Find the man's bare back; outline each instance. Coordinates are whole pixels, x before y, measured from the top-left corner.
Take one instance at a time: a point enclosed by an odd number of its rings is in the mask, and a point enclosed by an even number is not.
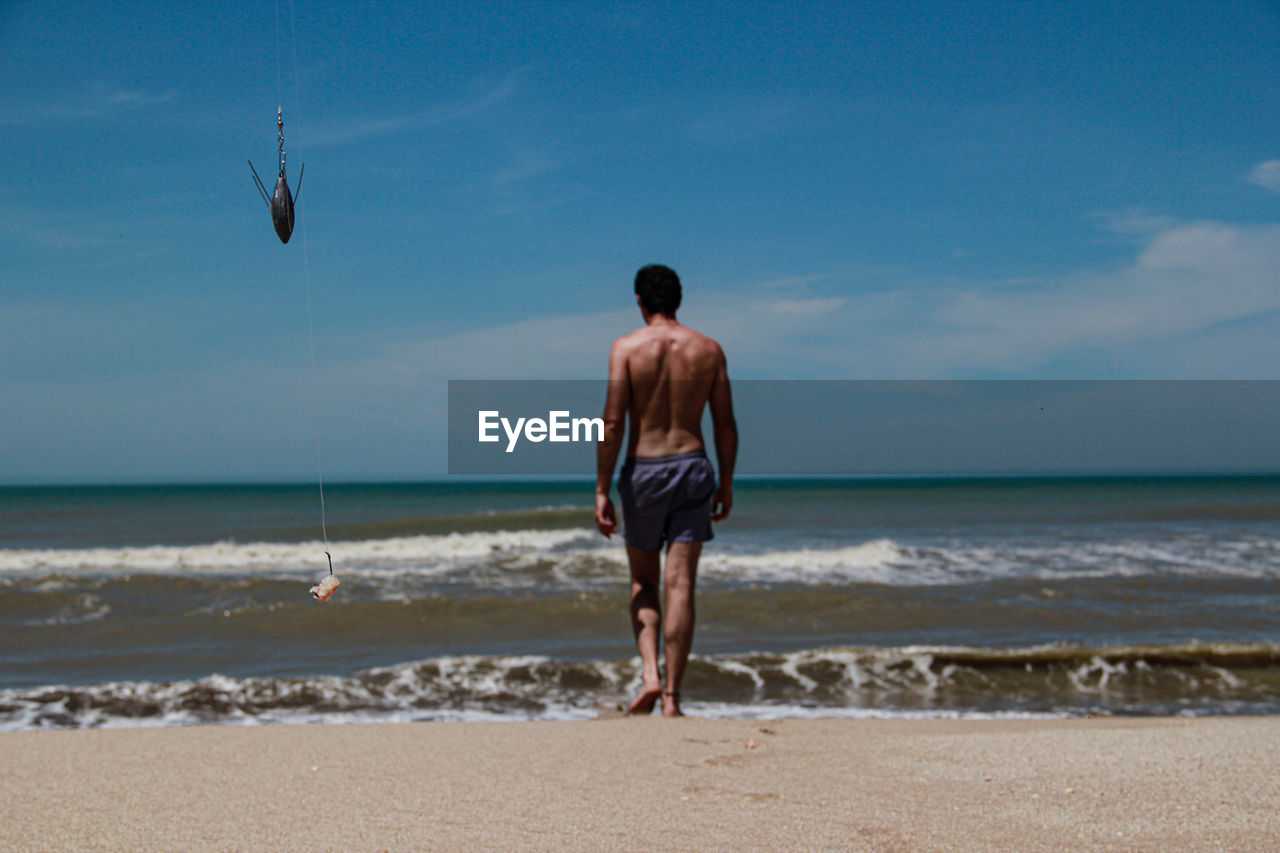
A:
[[[718,384],[727,389],[727,374],[724,354],[716,341],[663,315],[655,315],[649,325],[616,340],[610,359],[610,378],[628,384],[626,413],[633,425],[627,448],[627,456],[656,457],[686,453],[706,448],[701,429],[703,412]]]
[[[610,490],[628,419],[631,423],[626,460],[619,477],[631,580],[630,614],[642,665],[642,689],[627,711],[649,714],[661,698],[663,716],[680,716],[680,686],[692,643],[694,623],[694,590],[701,545],[713,537],[711,522],[726,519],[731,508],[737,437],[724,352],[714,340],[675,321],[681,295],[679,279],[670,268],[650,265],[637,274],[636,291],[645,326],[614,341],[609,358],[609,384],[604,415],[604,439],[599,443],[595,517],[599,531],[607,537],[619,530]],[[701,426],[703,411],[710,406],[720,478],[707,460]],[[667,670],[664,687],[658,664],[659,634],[665,642]],[[665,620],[659,596],[659,581],[665,586]],[[665,572],[660,563],[663,543],[667,550]]]
[[[701,424],[704,410],[710,405],[720,479],[713,498],[712,521],[726,519],[732,506],[732,481],[737,449],[737,436],[726,359],[717,341],[677,322],[673,315],[651,314],[640,305],[647,325],[614,341],[609,358],[609,385],[604,414],[604,440],[598,445],[597,524],[607,537],[618,529],[608,496],[628,417],[631,424],[627,442],[627,457],[645,459],[667,457],[706,450]]]

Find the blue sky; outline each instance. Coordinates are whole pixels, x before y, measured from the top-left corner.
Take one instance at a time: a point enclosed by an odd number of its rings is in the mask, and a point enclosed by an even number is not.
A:
[[[322,461],[331,478],[411,478],[444,470],[445,383],[451,378],[592,378],[602,374],[609,341],[637,324],[629,282],[642,263],[669,263],[686,283],[682,320],[723,340],[734,378],[1280,378],[1280,3],[1260,2],[539,4],[279,2],[188,4],[7,2],[0,11],[0,223],[0,482],[307,479]],[[243,160],[274,170],[276,105],[284,106],[291,179],[308,163],[293,241],[280,245]],[[313,306],[315,365],[308,347],[307,293]]]

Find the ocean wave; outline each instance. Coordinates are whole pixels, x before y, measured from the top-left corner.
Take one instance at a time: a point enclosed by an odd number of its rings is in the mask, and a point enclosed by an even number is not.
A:
[[[538,553],[555,553],[568,545],[589,539],[590,532],[578,529],[557,529],[456,533],[395,538],[293,543],[256,542],[252,543],[220,542],[204,545],[69,549],[0,549],[0,574],[105,573],[149,572],[180,575],[187,574],[265,572],[286,573],[311,572],[327,567],[325,551],[335,555],[335,560],[357,570],[401,569],[409,566],[419,571],[444,570],[456,563],[503,559]]]
[[[202,679],[170,682],[113,682],[84,686],[57,685],[32,689],[0,690],[0,730],[209,724],[298,723],[331,721],[591,718],[601,713],[601,696],[618,695],[633,676],[629,662],[566,663],[533,656],[500,657],[449,657],[365,671],[354,676],[268,677],[238,679],[216,674]]]
[[[1276,713],[1280,708],[1280,645],[1187,643],[1114,647],[1046,646],[1023,648],[924,647],[878,648],[852,647],[691,657],[684,688],[689,712],[726,717],[1067,715],[1089,713],[1187,714]],[[638,659],[573,661],[537,656],[456,656],[369,669],[351,676],[233,678],[220,675],[177,682],[115,682],[83,686],[54,686],[0,691],[0,730],[109,726],[492,719],[585,719],[613,713],[639,686]]]
[[[371,522],[335,524],[330,527],[330,535],[345,540],[390,539],[416,536],[494,532],[551,530],[589,527],[592,523],[592,509],[588,507],[563,505],[547,505],[530,509],[481,512],[458,515],[431,515],[411,516]]]
[[[756,583],[868,583],[915,586],[970,583],[1010,579],[1060,580],[1102,577],[1130,577],[1146,575],[1260,578],[1280,576],[1280,539],[1258,536],[1222,539],[1189,536],[1164,540],[1108,539],[997,543],[903,544],[886,538],[835,548],[803,548],[752,553],[706,552],[700,564],[700,577],[730,577]]]
[[[410,594],[423,583],[484,588],[599,588],[627,576],[627,557],[622,545],[583,528],[494,531],[324,542],[280,543],[216,543],[205,545],[116,548],[0,550],[0,578],[149,574],[182,576],[235,575],[292,578],[327,571],[326,549],[340,574],[381,583],[390,595]],[[1214,538],[1200,533],[1147,538],[1080,538],[1069,535],[1025,541],[951,541],[910,543],[884,538],[844,544],[776,543],[777,539],[719,543],[704,550],[699,571],[700,582],[712,584],[836,584],[867,583],[901,586],[949,585],[1013,579],[1065,580],[1083,578],[1155,576],[1261,578],[1280,578],[1280,539],[1254,534]]]

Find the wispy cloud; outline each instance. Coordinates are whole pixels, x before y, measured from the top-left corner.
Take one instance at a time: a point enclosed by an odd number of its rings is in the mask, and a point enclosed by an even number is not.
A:
[[[1248,225],[1199,220],[1166,226],[1143,237],[1121,268],[1103,272],[1083,269],[1033,281],[936,282],[801,296],[770,282],[714,291],[689,287],[680,319],[722,341],[733,378],[951,378],[988,375],[1028,378],[1064,375],[1061,365],[1107,363],[1125,378],[1280,378],[1280,294],[1273,271],[1280,267],[1280,224]],[[31,449],[0,467],[0,476],[76,476],[76,472],[104,470],[83,435],[64,416],[66,411],[88,412],[96,433],[109,430],[135,439],[118,455],[136,476],[181,475],[202,441],[235,459],[224,475],[299,476],[312,458],[298,438],[318,434],[326,452],[326,471],[354,476],[404,476],[443,468],[448,379],[596,379],[604,377],[609,344],[641,322],[633,304],[603,312],[534,317],[515,323],[447,332],[401,329],[321,350],[319,368],[255,356],[233,363],[114,379],[62,382],[0,381],[12,446]],[[37,307],[10,313],[0,325],[0,362],[39,365],[63,346],[42,333],[55,320],[78,340],[91,330],[102,353],[138,337],[133,324]],[[1101,378],[1083,368],[1068,378]]]
[[[475,190],[478,196],[488,201],[488,213],[498,216],[516,216],[554,208],[581,201],[592,193],[590,186],[583,181],[564,174],[571,161],[546,149],[514,149],[506,161],[476,185]]]
[[[707,144],[734,144],[753,140],[785,132],[808,120],[818,112],[811,100],[799,95],[772,95],[744,97],[731,101],[718,103],[705,109],[702,114],[684,126],[685,133],[696,142]]]
[[[105,104],[112,107],[132,107],[147,106],[166,103],[177,97],[178,93],[177,89],[169,89],[158,93],[154,93],[138,90],[117,89],[105,98]]]
[[[845,298],[831,297],[829,298],[786,299],[757,303],[752,307],[767,314],[798,316],[829,313],[840,309],[845,304]]]
[[[806,275],[785,276],[760,283],[757,287],[762,290],[777,292],[807,292],[808,285],[812,282],[831,278],[830,274],[812,274]]]
[[[362,374],[366,369],[372,374],[420,382],[452,379],[595,378],[605,369],[609,347],[614,338],[629,331],[639,324],[639,312],[631,305],[614,311],[532,318],[515,323],[464,331],[438,337],[415,340],[407,339],[385,344],[377,355],[353,371],[353,376]]]
[[[942,378],[981,374],[1036,377],[1052,364],[1105,352],[1122,375],[1258,376],[1280,372],[1265,356],[1232,362],[1199,363],[1187,342],[1226,324],[1262,321],[1280,311],[1280,289],[1275,286],[1275,270],[1280,268],[1280,224],[1246,225],[1200,220],[1167,225],[1146,235],[1127,264],[1111,272],[1078,270],[1036,280],[930,284],[913,281],[910,287],[848,292],[847,296],[779,294],[764,284],[733,293],[688,293],[681,318],[721,339],[737,372],[747,375],[848,378]],[[469,366],[471,376],[513,376],[512,364],[550,379],[591,375],[612,337],[637,323],[629,311],[600,315],[539,319],[494,329],[476,330],[419,346],[418,359],[453,359]]]
[[[412,112],[375,118],[365,117],[350,117],[318,123],[307,141],[309,146],[322,147],[334,147],[375,138],[453,123],[477,116],[507,101],[519,90],[518,74],[511,74],[496,85],[469,99],[433,105]]]
[[[1086,354],[1110,353],[1122,370],[1168,374],[1169,369],[1203,373],[1185,341],[1220,324],[1238,322],[1280,311],[1280,288],[1275,287],[1275,270],[1280,268],[1280,225],[1239,225],[1217,222],[1193,222],[1169,226],[1150,235],[1130,263],[1109,274],[1079,271],[1015,287],[974,285],[931,289],[912,301],[913,314],[894,313],[879,317],[855,304],[850,305],[861,339],[889,354],[895,375],[952,376],[971,371],[993,371],[1010,375],[1032,376],[1055,360],[1078,358]],[[1130,366],[1123,363],[1136,346],[1147,353],[1176,354],[1177,368],[1160,369],[1158,359],[1144,358]],[[1254,376],[1268,370],[1264,363],[1238,363],[1235,374]]]
[[[100,249],[121,243],[117,235],[108,236],[114,223],[108,223],[98,216],[87,220],[81,215],[68,216],[66,213],[35,209],[12,203],[0,203],[0,229],[10,237],[15,237],[28,247],[36,247],[58,251]]]
[[[1270,160],[1258,164],[1250,174],[1249,179],[1252,183],[1272,191],[1280,193],[1280,160]]]
[[[561,169],[561,164],[547,152],[526,150],[514,151],[509,162],[491,174],[489,178],[489,186],[493,189],[503,190]]]
[[[1094,215],[1093,219],[1102,228],[1113,233],[1125,235],[1150,235],[1176,226],[1178,221],[1171,217],[1153,213],[1143,208],[1130,208],[1118,211],[1105,211]]]
[[[180,97],[179,90],[148,91],[99,82],[90,85],[87,91],[70,94],[50,95],[40,100],[29,100],[0,109],[0,124],[16,126],[62,121],[79,121],[106,117],[168,103]]]

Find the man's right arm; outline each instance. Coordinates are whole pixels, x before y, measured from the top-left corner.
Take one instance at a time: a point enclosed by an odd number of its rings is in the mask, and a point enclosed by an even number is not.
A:
[[[718,363],[709,400],[718,465],[719,483],[713,499],[713,520],[719,521],[729,517],[733,502],[733,481],[738,445],[738,434],[732,404],[732,396],[727,371],[727,363],[722,351],[718,351]]]
[[[609,496],[611,488],[614,468],[621,449],[625,431],[625,421],[629,400],[629,385],[626,359],[619,341],[615,341],[609,356],[609,380],[603,419],[604,424],[602,440],[597,444],[597,478],[595,504],[595,518],[599,531],[607,537],[617,531],[616,515]]]

